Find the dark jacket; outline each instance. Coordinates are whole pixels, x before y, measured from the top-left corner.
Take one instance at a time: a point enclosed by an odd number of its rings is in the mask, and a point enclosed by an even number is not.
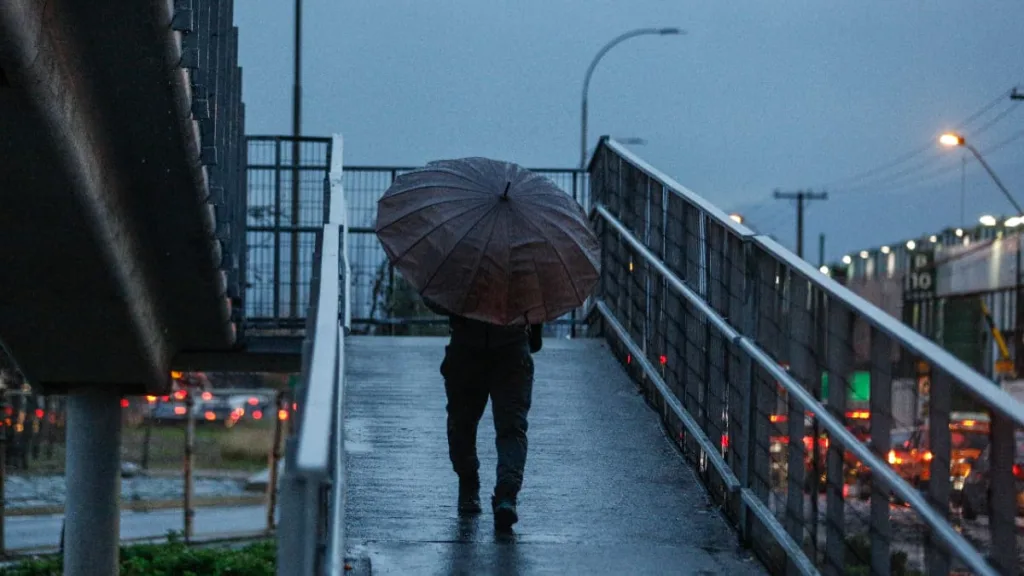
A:
[[[504,326],[472,319],[457,315],[449,311],[430,299],[423,297],[424,304],[431,310],[440,315],[448,317],[452,336],[452,342],[474,348],[495,348],[517,343],[528,341],[531,352],[535,353],[540,351],[543,345],[542,338],[543,324],[520,325]]]

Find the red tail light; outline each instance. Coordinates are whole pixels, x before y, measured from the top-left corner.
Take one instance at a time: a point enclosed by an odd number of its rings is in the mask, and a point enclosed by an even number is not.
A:
[[[35,413],[36,418],[40,419],[44,418],[45,413],[43,409],[37,409],[36,408]]]
[[[130,404],[129,400],[127,399],[121,399],[120,404],[121,408],[128,408]]]
[[[1024,480],[1024,467],[1020,464],[1014,464],[1012,468],[1013,474],[1018,480]]]

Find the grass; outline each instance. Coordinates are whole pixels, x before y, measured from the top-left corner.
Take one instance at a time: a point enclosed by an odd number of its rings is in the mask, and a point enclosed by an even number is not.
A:
[[[272,421],[253,423],[247,422],[229,429],[222,426],[197,424],[194,449],[194,467],[199,470],[224,470],[253,472],[264,469],[269,464],[269,455],[273,437],[274,425]],[[180,470],[184,459],[184,424],[176,425],[157,425],[153,427],[150,442],[149,471]],[[29,469],[25,471],[8,466],[9,473],[24,475],[64,474],[64,444],[54,444],[52,456],[47,457],[45,447],[40,448],[40,459],[29,459]],[[141,464],[145,437],[145,426],[125,427],[122,438],[122,460]]]

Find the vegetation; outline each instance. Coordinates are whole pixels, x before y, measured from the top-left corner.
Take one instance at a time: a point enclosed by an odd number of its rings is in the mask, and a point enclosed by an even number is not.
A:
[[[427,308],[417,290],[397,272],[390,269],[388,262],[384,259],[378,267],[373,287],[373,293],[370,317],[391,320],[428,319],[439,318],[436,314]],[[443,336],[448,335],[447,322],[441,321],[434,324],[402,324],[378,327],[376,333],[388,335]]]
[[[276,549],[273,540],[262,541],[240,548],[217,547],[195,548],[185,545],[175,533],[168,536],[168,543],[135,545],[122,547],[120,557],[120,575],[125,576],[168,576],[177,575],[230,576],[273,576],[275,572]],[[7,568],[0,568],[0,576],[60,576],[62,572],[62,556],[56,555],[27,560]]]
[[[859,534],[846,538],[847,549],[844,558],[846,566],[844,573],[849,576],[867,576],[871,574],[871,543],[867,534]],[[893,550],[890,557],[890,568],[892,576],[923,576],[922,572],[909,569],[908,564],[908,556],[905,552]]]

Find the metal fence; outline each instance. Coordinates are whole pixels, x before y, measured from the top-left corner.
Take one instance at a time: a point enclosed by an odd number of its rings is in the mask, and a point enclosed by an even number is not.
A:
[[[341,136],[334,136],[329,188],[324,208],[330,216],[316,237],[303,358],[302,379],[298,393],[295,433],[286,440],[284,473],[281,480],[278,558],[277,573],[281,575],[307,576],[313,574],[341,575],[344,571],[345,456],[344,451],[344,377],[345,371],[344,338],[350,327],[347,213],[341,166]]]
[[[344,182],[349,208],[353,300],[352,304],[353,328],[361,333],[384,334],[447,334],[446,321],[423,306],[415,292],[394,272],[375,234],[377,202],[398,175],[416,169],[415,167],[354,166],[344,168]],[[588,175],[582,170],[542,168],[533,170],[548,177],[585,207],[589,205]],[[546,326],[546,336],[579,336],[583,327],[579,311],[574,311]]]
[[[635,377],[685,455],[692,460],[713,497],[740,532],[741,537],[775,573],[945,574],[965,570],[978,574],[1017,573],[1020,563],[1016,513],[1021,502],[1015,479],[1024,447],[1024,407],[993,383],[920,334],[856,296],[773,241],[733,222],[725,213],[643,162],[616,142],[604,140],[590,167],[593,219],[602,243],[602,279],[589,320],[599,328],[624,366]],[[968,418],[956,415],[956,402],[968,397],[982,412]],[[908,386],[924,391],[919,402],[908,401]]]
[[[247,326],[255,328],[301,329],[308,306],[315,239],[326,221],[326,191],[328,171],[332,160],[332,143],[331,138],[271,136],[249,136],[247,140],[248,154],[248,204],[246,216],[247,251],[246,266],[247,283],[245,307]]]

